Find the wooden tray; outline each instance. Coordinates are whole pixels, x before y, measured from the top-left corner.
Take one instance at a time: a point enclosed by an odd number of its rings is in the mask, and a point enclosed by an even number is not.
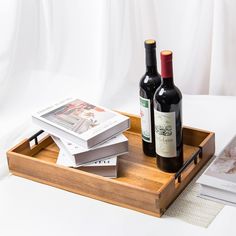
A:
[[[136,116],[125,114],[129,116],[131,120],[131,128],[125,134],[129,140],[129,154],[123,155],[118,158],[118,178],[114,179],[110,179],[75,169],[61,166],[56,164],[57,156],[59,151],[52,139],[48,136],[38,141],[38,136],[41,132],[37,133],[29,139],[25,140],[7,152],[9,169],[15,175],[19,176],[66,190],[106,202],[138,211],[159,217],[165,212],[168,207],[176,198],[196,174],[214,154],[215,146],[215,140],[214,133],[202,130],[184,127],[183,131],[184,147],[184,157],[185,163],[183,167],[179,172],[171,174],[163,172],[156,167],[156,162],[155,158],[148,157],[143,154],[142,149],[140,130],[140,118]],[[32,140],[36,141],[34,145],[29,145]]]

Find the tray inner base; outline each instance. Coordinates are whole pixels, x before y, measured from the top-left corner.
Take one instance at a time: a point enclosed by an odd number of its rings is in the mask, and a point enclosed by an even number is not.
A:
[[[158,192],[161,188],[169,182],[173,180],[175,174],[164,172],[158,169],[156,165],[156,158],[146,156],[140,148],[142,145],[141,137],[139,134],[135,134],[131,132],[126,132],[125,134],[129,141],[129,153],[118,157],[118,178],[112,180],[122,182],[123,182],[149,190]],[[53,141],[50,144],[44,147],[32,156],[38,159],[51,163],[56,163],[59,152],[59,149]],[[197,147],[189,145],[184,145],[184,160],[187,161],[192,155],[198,151]]]

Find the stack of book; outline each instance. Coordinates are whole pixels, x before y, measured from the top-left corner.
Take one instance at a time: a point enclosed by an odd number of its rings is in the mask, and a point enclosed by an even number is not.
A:
[[[220,155],[215,158],[215,159],[207,169],[200,177],[197,182],[200,183],[201,188],[200,191],[200,196],[205,198],[226,204],[236,206],[236,135],[224,149]]]
[[[94,105],[79,99],[67,99],[61,102],[60,102],[33,114],[32,118],[34,123],[40,126],[40,128],[50,134],[60,150],[59,155],[57,160],[57,164],[76,168],[103,176],[113,178],[117,178],[117,158],[118,156],[128,152],[128,139],[121,133],[130,128],[130,123],[129,118],[116,112],[110,110],[106,108]]]

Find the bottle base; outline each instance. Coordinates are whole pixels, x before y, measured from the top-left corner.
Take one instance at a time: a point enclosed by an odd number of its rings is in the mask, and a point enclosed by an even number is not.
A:
[[[178,170],[182,167],[180,167],[177,169],[165,169],[167,168],[164,169],[157,165],[157,166],[161,171],[169,173],[174,173],[178,172]]]
[[[165,172],[171,173],[175,173],[180,170],[180,169],[183,165],[183,161],[182,157],[166,158],[158,156],[157,157],[157,167],[161,170]]]
[[[150,157],[156,157],[155,144],[151,143],[148,143],[142,140],[142,146],[144,154]]]
[[[156,157],[156,153],[155,152],[143,150],[143,151],[146,156],[155,158]]]

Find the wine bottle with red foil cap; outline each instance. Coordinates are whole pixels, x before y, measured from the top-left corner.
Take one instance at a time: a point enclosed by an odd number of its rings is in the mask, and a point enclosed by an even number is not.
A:
[[[155,147],[155,131],[154,122],[153,101],[153,97],[156,90],[161,84],[161,79],[160,75],[157,70],[156,49],[156,41],[151,39],[144,41],[145,48],[146,60],[146,72],[140,81],[139,85],[140,105],[141,123],[142,137],[142,141],[143,151],[146,155],[154,157],[156,156]]]
[[[183,163],[183,146],[182,123],[182,95],[179,89],[175,85],[173,79],[172,56],[172,52],[166,50],[161,52],[161,70],[162,82],[160,87],[156,91],[154,95],[154,108],[155,130],[155,138],[157,161],[157,166],[162,170],[168,172],[176,172],[182,167]]]

